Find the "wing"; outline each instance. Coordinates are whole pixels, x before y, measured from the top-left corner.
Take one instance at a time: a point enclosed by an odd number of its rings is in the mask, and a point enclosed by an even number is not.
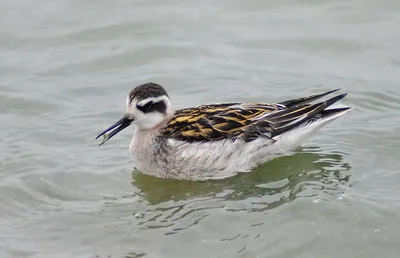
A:
[[[256,122],[265,115],[284,108],[278,105],[258,103],[226,103],[220,104],[204,105],[192,108],[177,110],[175,114],[161,135],[168,137],[190,142],[213,141],[231,138],[237,138],[242,134],[248,126]]]
[[[266,137],[273,140],[277,136],[304,123],[314,121],[323,115],[325,109],[339,100],[346,96],[346,94],[341,94],[326,101],[313,104],[307,104],[334,91],[329,92],[304,98],[291,100],[277,104],[255,103],[233,103],[206,105],[178,110],[172,119],[162,132],[162,136],[190,142],[215,141],[225,139],[236,139],[240,138],[247,142],[253,141],[259,137]]]
[[[241,136],[242,139],[247,142],[253,141],[259,137],[266,137],[271,139],[300,125],[306,123],[311,123],[319,119],[322,119],[332,113],[339,112],[349,108],[342,108],[327,110],[325,109],[327,108],[346,96],[347,92],[329,99],[325,101],[314,104],[304,104],[302,105],[297,103],[292,107],[286,108],[283,110],[272,113],[266,116],[248,127]],[[301,101],[303,101],[307,98],[302,98]]]

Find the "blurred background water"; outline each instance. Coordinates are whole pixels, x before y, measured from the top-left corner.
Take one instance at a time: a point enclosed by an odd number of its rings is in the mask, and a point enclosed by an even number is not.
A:
[[[377,1],[373,0],[322,1],[310,0],[189,1],[131,0],[106,1],[74,0],[38,0],[22,1],[0,0],[0,257],[308,257],[400,257],[400,160],[400,2],[396,0]],[[356,109],[322,130],[292,155],[273,160],[249,173],[224,180],[205,182],[185,182],[153,178],[135,173],[128,151],[131,134],[128,129],[100,149],[93,138],[124,112],[125,97],[134,86],[149,81],[164,85],[177,108],[206,103],[233,101],[260,101],[273,102],[325,91],[340,87],[350,95],[342,102]]]

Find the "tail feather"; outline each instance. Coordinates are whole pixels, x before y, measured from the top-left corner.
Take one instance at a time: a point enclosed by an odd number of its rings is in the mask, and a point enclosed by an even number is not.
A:
[[[316,132],[325,126],[348,112],[353,109],[349,107],[344,108],[338,108],[326,109],[322,111],[317,115],[294,128],[283,133],[278,136],[280,138],[274,138],[280,149],[289,150],[293,149],[301,144],[309,138]]]
[[[320,94],[313,95],[306,97],[302,98],[298,98],[289,100],[282,102],[278,103],[281,105],[284,105],[285,107],[290,108],[301,105],[309,103],[313,101],[321,98],[339,90],[341,88],[333,90]]]
[[[275,118],[279,124],[274,133],[272,133],[272,137],[279,135],[300,125],[308,121],[312,122],[311,121],[316,119],[318,120],[324,111],[328,111],[326,109],[338,101],[344,98],[348,93],[344,93],[339,95],[338,95],[325,101],[310,105],[306,109],[301,106],[297,106],[290,109],[292,115],[296,114],[293,119],[287,120],[280,122],[280,117]]]
[[[342,107],[344,108],[339,108],[327,109],[323,110],[320,114],[321,114],[321,119],[327,118],[334,115],[351,110],[353,108],[349,107]]]
[[[316,122],[322,122],[319,124],[324,124],[338,117],[346,111],[350,110],[350,108],[336,108],[326,109],[345,97],[348,93],[343,93],[325,101],[312,104],[295,105],[289,108],[272,113],[262,118],[255,124],[246,129],[242,138],[246,141],[251,141],[260,136],[269,137],[267,138],[273,139],[278,136],[291,131],[295,128],[315,123]],[[329,93],[325,93],[311,98],[315,99]],[[309,97],[307,101],[311,100]]]

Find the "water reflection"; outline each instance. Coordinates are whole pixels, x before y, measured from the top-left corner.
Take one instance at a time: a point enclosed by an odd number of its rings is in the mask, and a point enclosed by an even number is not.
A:
[[[268,198],[268,202],[258,203],[254,203],[255,205],[262,204],[264,209],[268,209],[276,207],[284,203],[291,201],[300,196],[314,196],[321,193],[332,194],[338,194],[341,190],[341,185],[346,185],[350,177],[349,173],[350,165],[343,160],[343,153],[324,153],[319,148],[309,147],[304,149],[301,149],[291,156],[287,156],[275,159],[253,170],[252,172],[240,174],[231,178],[220,180],[213,180],[201,182],[191,181],[182,181],[158,178],[145,175],[133,171],[132,176],[133,180],[132,184],[140,190],[139,194],[143,196],[150,204],[154,205],[168,201],[176,201],[185,200],[197,197],[209,197],[227,200],[240,200],[247,199],[251,197],[262,197],[267,195],[275,198]]]
[[[305,198],[310,197],[315,201],[320,201],[331,196],[337,196],[348,186],[350,165],[344,161],[345,153],[324,152],[317,148],[307,148],[299,150],[292,155],[275,159],[261,166],[249,173],[240,174],[234,177],[221,180],[199,182],[162,179],[144,175],[134,171],[132,184],[138,189],[143,201],[147,202],[144,209],[134,214],[137,229],[142,230],[159,229],[163,231],[165,235],[172,235],[197,225],[211,215],[218,216],[217,210],[232,212],[263,212],[277,207],[301,197]],[[252,228],[263,224],[258,223],[251,223]]]

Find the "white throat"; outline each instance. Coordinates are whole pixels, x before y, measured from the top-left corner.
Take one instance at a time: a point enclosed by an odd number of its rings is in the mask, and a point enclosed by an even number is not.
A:
[[[154,128],[155,128],[161,124],[167,119],[166,115],[165,115],[161,113],[156,112],[152,113],[149,113],[144,115],[144,117],[138,116],[140,117],[136,117],[135,121],[133,122],[137,127],[138,129],[143,130],[150,130]]]

